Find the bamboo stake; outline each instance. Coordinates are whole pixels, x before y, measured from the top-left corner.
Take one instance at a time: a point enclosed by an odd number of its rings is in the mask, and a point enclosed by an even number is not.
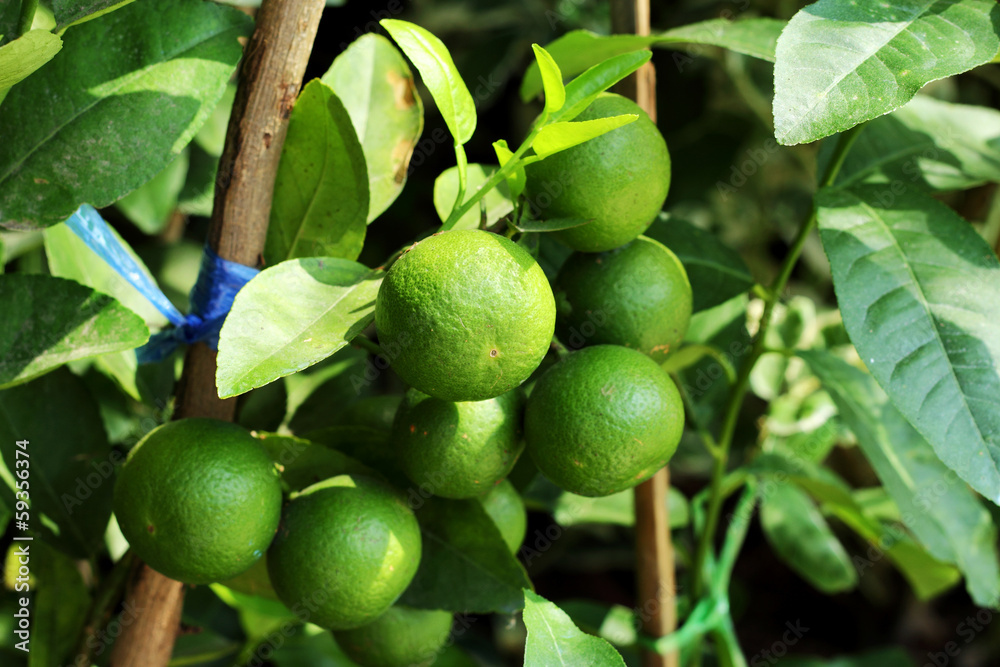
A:
[[[666,467],[635,489],[635,518],[637,565],[637,590],[642,632],[654,638],[666,635],[676,629],[676,597],[673,548],[671,540],[667,494],[669,486],[669,471]],[[612,32],[650,35],[650,0],[612,0]],[[655,72],[651,61],[616,86],[616,92],[633,99],[656,123]],[[678,667],[678,653],[673,652],[663,655],[644,649],[642,656],[643,667]]]
[[[270,214],[272,192],[290,112],[300,87],[324,5],[324,0],[264,0],[257,17],[256,27],[245,51],[238,87],[216,183],[214,209],[207,243],[224,259],[259,267]],[[169,661],[178,631],[183,603],[184,584],[167,578],[137,561],[126,596],[126,609],[134,610],[132,622],[126,625],[111,654],[111,667],[164,667]],[[216,353],[202,342],[188,348],[177,393],[175,418],[208,417],[230,421],[235,417],[235,399],[220,400],[215,384]]]

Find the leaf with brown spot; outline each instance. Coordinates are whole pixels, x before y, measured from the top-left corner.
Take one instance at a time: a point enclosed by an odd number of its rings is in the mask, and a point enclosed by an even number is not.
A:
[[[321,80],[333,88],[345,106],[361,143],[368,169],[370,197],[368,224],[378,217],[398,196],[405,183],[414,149],[423,128],[423,106],[415,87],[413,76],[403,56],[387,38],[371,33],[359,38],[337,57]]]

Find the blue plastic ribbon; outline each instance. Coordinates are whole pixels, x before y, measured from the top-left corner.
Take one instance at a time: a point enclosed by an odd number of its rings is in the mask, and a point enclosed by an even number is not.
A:
[[[171,355],[178,345],[204,341],[213,349],[217,349],[219,332],[238,291],[257,274],[259,270],[220,258],[207,244],[204,248],[198,279],[190,294],[191,313],[185,316],[174,306],[121,243],[97,211],[89,205],[82,205],[65,223],[92,250],[154,305],[174,326],[154,334],[146,344],[136,350],[139,363],[149,363],[159,361]]]

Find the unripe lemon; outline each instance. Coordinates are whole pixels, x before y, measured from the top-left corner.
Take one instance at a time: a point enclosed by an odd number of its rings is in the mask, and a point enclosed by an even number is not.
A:
[[[680,345],[688,328],[692,309],[692,290],[684,267],[674,253],[657,241],[642,236],[622,247],[605,253],[575,253],[565,262],[556,279],[554,287],[557,304],[557,336],[569,348],[603,344],[615,344],[635,349],[660,362]]]
[[[410,583],[417,570],[421,555],[421,535],[416,519],[400,494],[388,485],[375,479],[358,475],[341,475],[312,486],[297,496],[285,507],[278,532],[267,556],[270,581],[280,600],[291,609],[306,609],[309,614],[308,621],[333,630],[355,628],[373,621],[390,607]]]
[[[333,636],[344,653],[355,662],[365,667],[422,667],[432,664],[448,637],[452,624],[452,614],[448,611],[415,609],[399,605],[395,605],[371,623],[351,630],[335,631]]]
[[[635,486],[650,477],[667,463],[677,448],[684,426],[683,406],[678,390],[669,377],[653,360],[637,351],[614,345],[599,345],[574,352],[549,369],[537,382],[528,400],[525,416],[525,432],[529,453],[542,473],[561,488],[583,496],[607,496]]]
[[[447,401],[478,401],[496,397],[520,385],[536,369],[548,349],[554,329],[555,309],[552,291],[539,264],[524,249],[503,236],[478,230],[464,230],[439,233],[415,244],[393,264],[385,276],[376,299],[375,318],[380,342],[398,376],[421,392]]]
[[[274,536],[281,510],[281,489],[278,471],[260,443],[241,427],[227,422],[209,419],[184,419],[161,425],[145,436],[131,451],[117,478],[113,506],[121,529],[136,555],[153,569],[173,579],[193,584],[219,582],[244,572],[262,557]]]
[[[412,389],[407,393],[394,422],[393,437],[396,455],[403,470],[414,483],[437,496],[456,499],[480,496],[491,489],[508,474],[523,450],[522,423],[524,395],[519,387],[500,396],[483,401],[451,402],[431,397]]]
[[[625,114],[638,114],[637,120],[591,140],[555,154],[526,167],[528,200],[538,207],[543,218],[570,218],[593,219],[591,223],[553,233],[558,239],[573,249],[585,252],[606,251],[629,242],[647,229],[661,210],[669,190],[671,171],[670,157],[664,139],[656,126],[639,106],[622,96],[604,93],[573,120],[582,121]]]

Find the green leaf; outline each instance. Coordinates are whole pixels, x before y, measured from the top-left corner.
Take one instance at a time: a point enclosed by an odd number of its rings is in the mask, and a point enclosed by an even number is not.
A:
[[[22,0],[9,0],[0,7],[0,45],[4,44],[18,37],[21,25]]]
[[[523,618],[527,631],[525,650],[524,667],[624,667],[625,663],[616,650],[606,640],[583,633],[559,607],[526,588],[524,592],[524,609]]]
[[[57,35],[45,30],[31,30],[20,37],[0,47],[0,91],[8,89],[29,76],[53,58],[62,48],[63,42]]]
[[[225,139],[237,88],[235,83],[228,83],[224,92],[208,118],[194,137],[192,142],[210,155],[217,157],[221,156],[224,151]]]
[[[554,218],[546,220],[521,220],[515,225],[518,230],[524,232],[552,232],[581,226],[592,222],[592,219],[570,218]]]
[[[561,109],[550,117],[551,122],[571,121],[581,113],[604,91],[639,68],[651,59],[652,53],[646,50],[640,50],[616,56],[595,65],[578,76],[565,87],[565,102]]]
[[[864,555],[854,554],[852,561],[860,577],[881,558],[887,558],[905,577],[920,600],[927,600],[954,586],[961,578],[960,572],[953,566],[936,559],[917,543],[901,527],[887,525],[866,513],[856,500],[845,482],[829,470],[798,456],[791,458],[774,454],[764,454],[754,459],[752,468],[771,471],[778,470],[789,475],[792,480],[820,502],[824,513],[838,518],[868,543],[870,547]]]
[[[788,483],[775,483],[770,492],[763,495],[761,510],[761,523],[764,533],[772,547],[782,560],[817,589],[826,594],[832,594],[853,589],[857,584],[857,574],[847,553],[809,497],[797,487]]]
[[[169,323],[166,317],[137,289],[117,272],[64,223],[45,229],[43,233],[44,243],[49,270],[53,276],[71,280],[113,297],[122,305],[141,317],[150,328],[162,328]],[[125,240],[112,228],[111,233],[144,274],[155,283],[153,276],[142,260]]]
[[[418,572],[399,602],[412,607],[474,613],[512,613],[523,606],[522,589],[531,585],[522,566],[507,548],[499,531],[477,499],[448,500],[426,495],[412,488],[409,492],[409,503],[416,511],[423,535],[423,554]]]
[[[845,326],[863,361],[900,411],[931,444],[941,460],[980,493],[1000,504],[1000,435],[1000,325],[1000,265],[995,254],[970,225],[942,203],[912,187],[898,194],[884,186],[866,185],[847,190],[823,190],[817,196],[820,234],[831,264],[834,284]]]
[[[178,210],[185,214],[206,217],[210,217],[213,210],[215,186],[219,161],[219,156],[212,155],[195,143],[191,143],[187,148],[189,155],[189,164],[184,184],[178,196]]]
[[[134,1],[132,0],[72,0],[52,0],[51,7],[56,23],[56,30],[61,31],[68,26],[92,20],[102,15],[115,10]]]
[[[560,68],[563,76],[573,76],[615,56],[654,46],[676,48],[693,43],[718,46],[765,60],[774,61],[775,43],[785,23],[776,19],[755,18],[738,21],[718,19],[692,24],[650,36],[624,35],[601,36],[586,30],[574,30],[550,43],[546,48]],[[542,82],[537,63],[531,63],[519,88],[522,101],[528,101],[542,91]]]
[[[871,376],[828,353],[816,351],[804,351],[799,353],[819,377],[837,405],[841,415],[858,438],[859,446],[899,508],[904,522],[933,556],[939,560],[955,564],[964,573],[970,594],[978,605],[994,607],[1000,602],[1000,564],[997,552],[997,530],[989,513],[970,490],[941,463],[930,446],[888,401]]]
[[[360,37],[336,58],[321,80],[333,89],[347,110],[363,149],[368,175],[370,198],[367,222],[372,222],[398,197],[406,181],[411,156],[422,131],[424,119],[423,106],[407,63],[397,49],[383,36],[370,33]]]
[[[353,260],[359,255],[364,241],[368,210],[368,179],[363,152],[346,109],[330,87],[318,80],[312,80],[301,92],[292,111],[276,178],[264,255],[265,263],[271,265],[299,257],[329,256]]]
[[[257,437],[273,460],[281,466],[282,479],[291,491],[298,491],[318,482],[340,474],[360,474],[372,476],[380,476],[374,470],[340,451],[296,437],[269,433],[258,433]]]
[[[0,391],[0,451],[8,471],[24,470],[24,460],[29,461],[29,500],[32,510],[29,522],[31,531],[73,557],[85,558],[102,548],[104,533],[111,515],[115,465],[123,460],[123,456],[112,450],[108,443],[98,406],[81,379],[64,368],[28,384]],[[18,440],[29,440],[24,450],[15,445]],[[28,459],[17,456],[16,451],[27,451]]]
[[[485,207],[485,224],[490,225],[514,210],[507,183],[502,183],[482,197],[480,206],[471,208],[458,221],[452,229],[476,229],[480,227],[481,219]],[[435,181],[433,196],[435,208],[442,222],[446,221],[451,212],[458,193],[459,183],[459,167],[452,167],[441,173]],[[486,182],[499,168],[494,165],[468,164],[466,200],[483,186]]]
[[[835,185],[844,186],[859,182],[886,183],[914,183],[926,189],[945,191],[968,189],[990,181],[1000,181],[1000,160],[996,148],[1000,135],[1000,111],[980,106],[953,104],[918,94],[912,101],[889,115],[870,122],[858,136],[847,155]],[[828,159],[834,142],[824,142],[820,153]]]
[[[33,603],[33,640],[28,663],[29,667],[61,667],[69,662],[83,627],[91,601],[87,587],[73,559],[47,546],[44,542],[22,544],[30,544],[30,566],[33,574],[37,579]]]
[[[639,119],[637,114],[624,114],[616,116],[576,122],[559,122],[546,125],[537,134],[532,144],[535,153],[542,159],[554,154],[590,140]]]
[[[522,166],[518,166],[514,168],[512,173],[505,178],[510,195],[510,199],[516,201],[524,191],[526,184],[526,172]],[[509,160],[513,158],[513,153],[509,148],[506,141],[501,139],[493,143],[493,147],[498,159],[500,168],[503,168]]]
[[[675,253],[684,266],[692,287],[693,299],[693,313],[714,307],[752,289],[754,282],[744,261],[738,253],[722,243],[717,236],[701,229],[684,220],[672,217],[663,212],[644,234],[662,243]]]
[[[129,282],[123,278],[105,261],[92,250],[67,225],[61,224],[44,229],[44,240],[49,269],[53,276],[69,279],[114,297],[119,303],[141,317],[150,329],[160,329],[168,324],[167,318],[158,310]],[[136,400],[141,400],[141,393],[136,375],[138,368],[136,356],[132,348],[101,355],[94,360],[102,370],[112,377],[121,388]],[[151,278],[151,274],[126,241],[112,228],[111,232],[144,273]]]
[[[561,71],[551,55],[543,48],[535,43],[531,45],[539,68],[545,94],[545,100],[544,113],[553,114],[562,108],[566,100],[566,92]]]
[[[144,0],[65,32],[64,47],[43,69],[13,89],[0,110],[0,128],[17,128],[17,132],[4,131],[5,139],[0,145],[0,225],[18,228],[45,227],[66,219],[82,202],[104,208],[152,178],[177,156],[203,123],[223,93],[242,51],[236,38],[248,32],[250,18],[234,9],[198,0]]]
[[[4,315],[4,326],[0,331],[0,389],[19,384],[48,372],[69,361],[137,347],[148,340],[149,332],[142,319],[111,297],[69,280],[48,276],[17,273],[0,275],[0,310]]]
[[[149,181],[117,202],[116,207],[137,227],[146,234],[153,235],[161,233],[166,227],[178,203],[178,198],[186,180],[189,162],[189,150],[185,148],[180,155]]]
[[[1000,40],[995,25],[1000,18],[1000,7],[992,0],[897,0],[891,3],[858,3],[841,0],[821,0],[798,11],[778,38],[776,53],[774,110],[775,138],[785,146],[814,141],[887,113],[907,103],[925,83],[964,72],[992,60],[1000,48]]]
[[[216,380],[220,398],[235,396],[313,365],[345,346],[373,320],[375,299],[383,274],[348,260],[333,258],[307,258],[286,261],[267,269],[252,279],[236,296],[233,307],[220,332],[218,367]]]
[[[471,137],[474,132],[477,120],[475,103],[444,44],[435,36],[425,29],[412,23],[395,19],[384,19],[379,21],[420,73],[457,145],[464,145]]]

